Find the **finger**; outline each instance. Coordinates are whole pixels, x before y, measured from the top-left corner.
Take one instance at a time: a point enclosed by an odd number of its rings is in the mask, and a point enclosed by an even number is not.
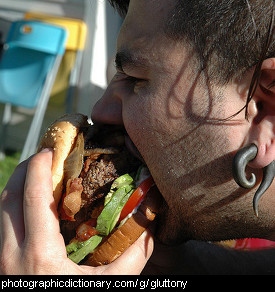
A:
[[[123,275],[137,275],[141,273],[147,262],[151,256],[153,251],[154,244],[153,237],[150,231],[146,230],[135,243],[128,248],[121,256],[112,263],[105,267],[104,273],[110,274]]]
[[[8,242],[10,248],[20,245],[24,238],[24,231],[23,210],[22,205],[23,199],[24,185],[27,169],[28,161],[25,161],[17,166],[9,180],[1,195],[0,208],[0,221],[1,239],[1,243]]]
[[[25,234],[26,238],[32,237],[36,240],[42,240],[45,238],[50,238],[59,232],[59,227],[56,207],[53,196],[52,177],[51,173],[52,157],[52,152],[47,149],[44,149],[30,160],[27,171],[24,192],[24,200],[23,205],[25,224]]]

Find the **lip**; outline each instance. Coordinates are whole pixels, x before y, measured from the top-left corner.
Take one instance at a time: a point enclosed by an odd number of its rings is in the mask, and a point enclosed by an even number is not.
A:
[[[125,144],[130,153],[132,154],[143,163],[146,164],[144,161],[143,157],[142,156],[137,148],[131,139],[128,135],[125,135]]]

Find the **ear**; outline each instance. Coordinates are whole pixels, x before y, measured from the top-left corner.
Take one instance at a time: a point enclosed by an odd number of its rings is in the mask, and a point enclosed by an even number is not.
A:
[[[254,106],[254,111],[253,111],[250,131],[248,139],[248,143],[252,143],[256,144],[258,148],[258,152],[256,158],[252,161],[251,166],[253,167],[262,168],[266,166],[272,162],[275,158],[275,58],[270,58],[263,61],[261,69],[261,73],[258,87],[253,98],[252,106]]]

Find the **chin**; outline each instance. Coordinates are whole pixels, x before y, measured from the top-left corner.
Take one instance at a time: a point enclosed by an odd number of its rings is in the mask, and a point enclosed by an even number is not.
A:
[[[181,218],[169,210],[168,206],[164,203],[161,208],[156,221],[156,226],[154,235],[157,240],[161,243],[165,245],[173,246],[181,244],[193,238],[188,231],[188,225],[183,222]]]
[[[183,211],[177,210],[171,210],[166,202],[164,197],[157,187],[157,191],[162,199],[162,203],[160,209],[156,218],[156,224],[154,224],[154,229],[153,233],[156,239],[163,244],[168,245],[178,245],[190,239],[189,232],[185,231],[188,230],[188,224],[185,224],[181,221],[183,220],[179,215]],[[130,137],[126,137],[125,143],[128,149],[131,153],[145,164],[146,164],[149,169],[154,164],[150,163],[148,165],[142,154],[139,150],[137,145],[135,145],[133,141]],[[154,177],[154,171],[151,175],[156,183],[158,181],[157,177]]]

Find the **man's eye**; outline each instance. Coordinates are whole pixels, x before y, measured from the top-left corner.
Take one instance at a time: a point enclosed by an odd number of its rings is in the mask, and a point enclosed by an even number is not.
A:
[[[139,78],[131,76],[127,76],[126,78],[127,82],[128,80],[130,84],[133,85],[133,86],[142,84],[148,80],[140,78]]]
[[[124,72],[117,72],[116,77],[117,75],[118,80],[123,80],[127,82],[128,84],[128,86],[135,87],[138,85],[141,85],[147,81],[148,81],[148,80],[140,78],[139,78],[125,74]]]
[[[143,80],[132,76],[127,76],[126,79],[127,80],[132,83],[136,83],[135,84],[140,81],[141,81]]]

